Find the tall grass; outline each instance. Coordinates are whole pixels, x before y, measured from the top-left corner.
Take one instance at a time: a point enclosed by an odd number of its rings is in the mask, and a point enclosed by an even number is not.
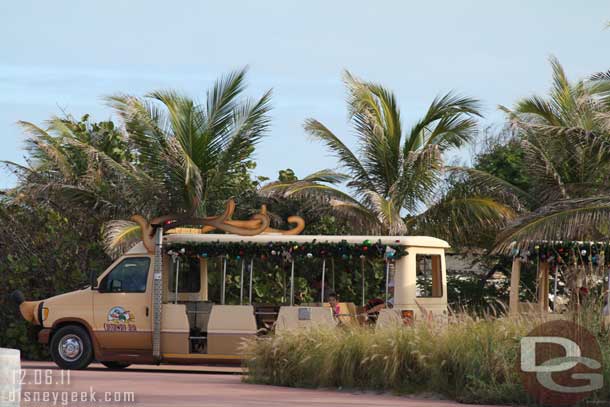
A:
[[[462,314],[451,318],[448,324],[419,322],[410,327],[399,326],[376,329],[365,327],[318,328],[283,332],[267,338],[250,341],[245,349],[249,356],[246,363],[248,374],[244,380],[257,383],[301,387],[345,388],[379,391],[391,391],[399,394],[431,392],[462,402],[508,404],[531,404],[521,383],[517,368],[520,350],[519,339],[544,320],[538,317],[509,318],[488,316],[481,319]],[[610,383],[610,344],[599,322],[599,314],[592,307],[582,312],[578,321],[598,336],[604,357],[605,383]],[[599,400],[610,400],[607,386],[594,397]]]

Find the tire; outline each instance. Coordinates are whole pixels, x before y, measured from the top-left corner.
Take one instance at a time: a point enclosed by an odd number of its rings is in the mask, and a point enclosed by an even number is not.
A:
[[[50,344],[50,353],[54,361],[60,368],[68,370],[77,370],[84,369],[93,361],[93,349],[91,340],[86,329],[78,325],[68,325],[58,329],[53,335]]]
[[[105,361],[100,362],[100,363],[110,369],[115,370],[119,370],[124,369],[131,365],[130,363],[125,362]]]

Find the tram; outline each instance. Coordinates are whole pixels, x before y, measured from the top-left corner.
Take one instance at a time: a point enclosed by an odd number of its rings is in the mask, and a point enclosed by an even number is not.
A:
[[[450,247],[446,241],[427,236],[357,236],[299,235],[305,225],[299,217],[288,218],[296,227],[287,231],[270,229],[265,207],[249,221],[230,220],[234,206],[230,202],[224,215],[211,218],[181,220],[170,216],[147,222],[141,217],[133,217],[142,229],[142,240],[114,262],[98,277],[92,277],[90,287],[41,300],[27,301],[19,290],[12,294],[24,318],[40,327],[38,341],[49,346],[50,354],[57,365],[65,369],[84,369],[95,359],[110,368],[119,369],[134,364],[200,364],[241,362],[240,345],[245,338],[253,338],[270,329],[276,332],[307,327],[364,322],[364,279],[362,304],[340,303],[338,313],[326,301],[326,261],[339,256],[355,256],[376,258],[385,263],[385,304],[378,310],[377,327],[392,324],[408,325],[415,319],[447,318],[447,304],[445,250]],[[253,302],[254,256],[283,256],[290,266],[290,294],[285,304],[258,304]],[[314,256],[322,258],[322,279],[318,303],[294,304],[295,260],[299,257]],[[228,304],[226,300],[227,261],[231,256],[240,260],[240,283],[239,303]],[[208,298],[211,259],[221,257],[220,301],[214,303]],[[216,228],[229,233],[208,233]]]

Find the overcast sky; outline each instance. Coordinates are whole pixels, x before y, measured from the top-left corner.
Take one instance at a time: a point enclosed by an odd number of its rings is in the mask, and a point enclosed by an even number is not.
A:
[[[113,117],[100,98],[117,92],[141,95],[155,89],[174,88],[200,98],[217,76],[249,64],[248,95],[259,96],[267,89],[273,88],[273,127],[257,150],[258,174],[276,178],[277,171],[290,166],[299,176],[337,164],[320,145],[307,139],[301,126],[307,117],[319,118],[339,135],[354,141],[347,120],[341,73],[344,68],[365,79],[380,82],[396,93],[406,125],[423,113],[435,95],[452,90],[483,100],[486,123],[501,123],[503,118],[496,108],[498,104],[510,105],[519,97],[545,92],[550,84],[549,55],[558,57],[571,78],[578,79],[610,68],[610,30],[603,30],[610,17],[610,4],[607,0],[465,1],[359,1],[355,0],[257,1],[58,0],[48,1],[17,0],[0,2],[0,159],[24,162],[23,135],[15,122],[21,119],[41,124],[51,116],[65,111],[77,116],[90,112],[97,121]],[[4,171],[0,173],[0,188],[12,186],[15,181]]]

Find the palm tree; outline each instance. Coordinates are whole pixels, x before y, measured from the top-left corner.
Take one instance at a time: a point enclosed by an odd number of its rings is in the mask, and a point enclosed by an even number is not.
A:
[[[574,83],[569,81],[562,66],[556,58],[550,59],[553,72],[553,83],[548,97],[533,96],[520,100],[513,109],[499,106],[506,113],[512,125],[520,132],[523,147],[529,165],[527,169],[534,185],[532,194],[538,198],[533,212],[517,218],[499,237],[497,251],[507,250],[515,240],[524,243],[528,240],[582,240],[597,239],[608,236],[608,224],[605,220],[610,212],[610,191],[608,184],[610,177],[610,78],[600,73],[589,80],[581,80]]]
[[[269,128],[270,90],[257,100],[243,99],[246,69],[231,73],[217,81],[207,93],[205,101],[201,103],[171,90],[153,92],[142,98],[126,95],[115,95],[107,99],[120,119],[121,129],[112,128],[112,132],[101,134],[85,120],[79,123],[70,118],[63,119],[53,118],[45,130],[27,122],[20,123],[30,135],[29,141],[31,162],[26,166],[6,162],[20,177],[19,185],[9,194],[16,199],[20,196],[33,196],[48,202],[66,202],[84,207],[104,220],[127,218],[136,213],[151,217],[170,213],[202,216],[241,189],[252,164],[251,158],[257,144]],[[107,224],[105,238],[110,248],[117,247],[140,232],[138,226],[132,222],[117,220]]]
[[[204,216],[211,205],[223,201],[235,191],[235,181],[246,170],[256,145],[269,128],[270,90],[257,100],[239,100],[244,90],[246,69],[232,73],[218,81],[208,93],[205,103],[199,104],[192,99],[173,91],[161,91],[150,93],[145,99],[121,94],[107,99],[121,119],[131,144],[135,148],[138,164],[166,195],[162,211]]]
[[[474,190],[454,190],[450,193],[444,188],[443,157],[447,151],[461,147],[471,140],[480,115],[478,101],[451,93],[438,97],[432,102],[424,116],[405,131],[395,96],[387,89],[379,85],[357,79],[346,71],[344,78],[348,91],[348,108],[351,122],[357,135],[358,153],[353,152],[342,140],[323,124],[312,118],[305,122],[305,131],[315,139],[323,142],[338,159],[344,172],[325,170],[317,172],[301,180],[271,183],[263,188],[263,193],[298,198],[321,199],[329,204],[334,211],[350,219],[356,230],[372,233],[404,234],[409,233],[431,233],[445,237],[458,234],[481,225],[496,225],[512,217],[513,212],[510,207]],[[346,180],[347,193],[336,187]]]

